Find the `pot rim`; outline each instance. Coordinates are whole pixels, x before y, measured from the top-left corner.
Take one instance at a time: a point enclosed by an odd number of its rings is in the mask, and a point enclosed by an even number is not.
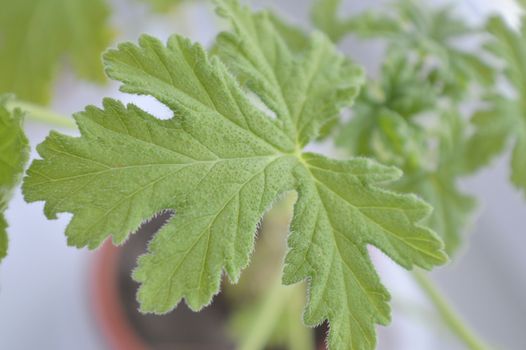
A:
[[[121,249],[114,246],[108,239],[96,253],[91,265],[90,284],[90,297],[93,311],[98,326],[110,349],[117,350],[147,350],[149,348],[144,341],[137,333],[127,316],[119,294],[118,281],[118,261],[121,253]]]

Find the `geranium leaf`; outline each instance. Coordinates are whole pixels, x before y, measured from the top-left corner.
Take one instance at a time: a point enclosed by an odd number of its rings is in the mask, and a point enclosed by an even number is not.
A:
[[[71,245],[95,247],[111,235],[116,243],[121,243],[145,220],[163,210],[173,210],[176,214],[157,234],[149,246],[148,253],[140,258],[134,277],[141,285],[138,295],[142,311],[160,313],[171,311],[183,298],[192,309],[197,310],[208,304],[218,291],[223,270],[233,283],[237,281],[252,252],[256,227],[267,209],[287,191],[298,191],[283,280],[288,284],[310,279],[310,294],[305,320],[310,326],[329,320],[331,327],[329,342],[333,349],[373,349],[375,345],[374,323],[386,324],[389,320],[388,293],[381,284],[365,247],[372,243],[405,268],[416,266],[428,269],[447,260],[441,240],[429,229],[418,224],[430,214],[430,207],[415,196],[398,194],[379,188],[379,183],[398,179],[400,171],[360,157],[341,162],[302,150],[325,124],[337,116],[340,108],[351,105],[363,76],[362,71],[338,52],[326,37],[318,33],[306,38],[305,50],[290,49],[274,19],[265,12],[253,13],[233,0],[217,1],[220,13],[231,21],[234,31],[221,35],[211,56],[201,46],[179,36],[170,37],[166,46],[152,37],[142,36],[138,45],[127,43],[105,54],[106,70],[110,77],[122,82],[121,91],[153,96],[171,109],[174,114],[170,120],[160,120],[132,105],[126,107],[113,100],[106,100],[103,109],[90,107],[75,117],[81,133],[79,138],[53,133],[37,148],[43,159],[34,161],[25,180],[24,193],[28,201],[45,200],[45,214],[51,218],[62,212],[74,213],[66,232]]]

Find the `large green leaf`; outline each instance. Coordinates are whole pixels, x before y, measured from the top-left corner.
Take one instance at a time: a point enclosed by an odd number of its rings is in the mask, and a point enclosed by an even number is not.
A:
[[[8,92],[17,94],[20,99],[42,103],[48,102],[51,96],[51,89],[54,78],[61,65],[61,59],[66,56],[79,77],[99,82],[104,81],[104,76],[100,56],[109,43],[112,36],[108,25],[109,9],[104,0],[0,0],[0,89],[0,93]]]
[[[94,248],[111,235],[115,243],[121,243],[145,220],[163,210],[174,210],[176,215],[157,234],[149,246],[149,252],[140,258],[133,277],[142,283],[138,295],[142,311],[161,313],[171,311],[183,297],[192,309],[197,310],[208,304],[218,291],[223,270],[233,283],[237,281],[253,250],[256,226],[270,206],[287,191],[298,191],[283,280],[288,284],[310,279],[310,297],[304,319],[308,325],[316,325],[328,319],[331,325],[329,343],[333,349],[373,349],[375,345],[374,323],[386,324],[389,320],[389,294],[381,284],[365,247],[372,243],[403,266],[428,268],[446,262],[441,242],[431,230],[419,224],[431,211],[430,207],[415,196],[397,194],[380,188],[378,184],[398,179],[401,171],[361,158],[339,161],[303,151],[304,146],[318,135],[320,128],[338,115],[340,108],[351,104],[363,78],[361,70],[341,55],[323,35],[315,34],[308,38],[303,51],[290,50],[275,17],[263,12],[254,14],[233,0],[218,1],[220,13],[231,21],[234,31],[220,36],[212,57],[202,47],[178,36],[171,37],[166,46],[150,36],[142,36],[138,46],[126,42],[105,55],[107,74],[123,83],[121,91],[153,96],[174,111],[173,118],[161,121],[132,105],[126,107],[114,100],[105,100],[103,110],[91,106],[75,117],[81,133],[77,138],[53,133],[37,148],[43,159],[34,161],[25,180],[24,193],[28,201],[45,200],[45,214],[52,219],[60,212],[74,213],[66,232],[70,244]]]

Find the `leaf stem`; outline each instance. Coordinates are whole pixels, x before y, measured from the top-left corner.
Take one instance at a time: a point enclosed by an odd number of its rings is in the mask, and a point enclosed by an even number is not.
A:
[[[7,108],[11,110],[18,108],[27,113],[27,117],[35,121],[59,127],[74,129],[77,127],[73,119],[64,116],[54,112],[44,107],[31,103],[23,101],[17,100],[12,100],[7,103]]]
[[[450,331],[471,350],[487,350],[491,348],[483,342],[462,319],[441,293],[434,283],[424,272],[415,270],[412,274],[424,293],[432,303],[440,315],[443,321]]]
[[[265,348],[272,335],[277,323],[283,315],[284,311],[297,293],[303,292],[302,285],[298,284],[291,286],[282,286],[280,277],[269,290],[261,306],[257,317],[240,341],[238,349],[243,350],[261,350]]]

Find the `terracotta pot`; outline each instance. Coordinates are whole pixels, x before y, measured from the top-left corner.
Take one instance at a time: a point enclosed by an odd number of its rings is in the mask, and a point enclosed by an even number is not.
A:
[[[116,350],[174,349],[179,350],[231,350],[236,348],[230,337],[227,325],[230,306],[222,293],[216,296],[213,303],[198,313],[192,312],[182,303],[173,311],[166,315],[143,315],[138,312],[138,305],[135,296],[138,285],[131,278],[131,272],[135,265],[138,256],[144,253],[153,233],[170,217],[168,213],[145,225],[129,239],[123,247],[116,248],[108,240],[96,254],[91,268],[91,301],[97,322],[109,349]],[[325,349],[324,340],[327,327],[319,327],[316,336],[319,350]]]
[[[106,341],[110,349],[119,350],[144,350],[149,348],[137,333],[127,317],[118,288],[118,261],[121,250],[113,246],[110,242],[106,242],[97,253],[92,265],[91,276],[91,301],[96,319]]]

